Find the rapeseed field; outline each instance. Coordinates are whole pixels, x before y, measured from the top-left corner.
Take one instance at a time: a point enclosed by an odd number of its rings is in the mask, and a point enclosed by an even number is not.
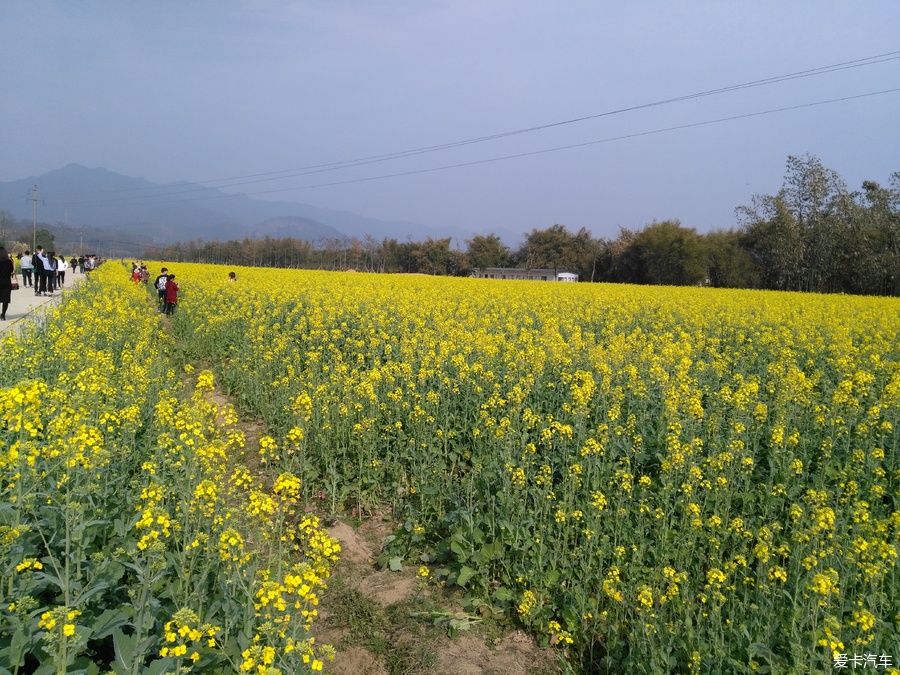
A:
[[[321,671],[334,652],[315,643],[311,633],[319,597],[340,548],[299,505],[301,478],[286,471],[250,471],[242,462],[246,442],[233,407],[216,405],[207,395],[215,384],[212,372],[175,368],[173,341],[150,308],[146,291],[126,282],[122,267],[109,263],[97,271],[43,320],[18,337],[4,335],[0,348],[0,673],[137,673],[216,672],[287,673]]]
[[[327,668],[334,651],[314,642],[316,605],[340,550],[312,513],[363,517],[389,509],[398,525],[379,560],[386,567],[412,566],[424,581],[456,591],[469,611],[521,625],[564,654],[575,671],[670,673],[829,672],[857,656],[875,657],[886,671],[900,660],[898,453],[900,404],[900,300],[707,289],[524,282],[178,265],[181,295],[171,325],[160,322],[150,293],[109,262],[45,322],[20,338],[4,338],[0,355],[0,618],[0,660],[28,669],[43,661],[56,673],[93,664],[119,672],[297,672]],[[247,444],[234,409],[211,401],[214,386],[266,422],[268,434]]]
[[[893,299],[707,289],[524,282],[237,268],[237,283],[227,282],[228,267],[182,265],[183,299],[175,318],[176,331],[194,358],[214,363],[221,382],[243,404],[265,418],[272,433],[260,446],[260,462],[303,477],[300,497],[327,512],[365,515],[390,504],[400,526],[385,546],[384,565],[424,565],[433,582],[462,589],[470,610],[506,615],[569,654],[574,667],[596,672],[820,672],[856,655],[877,655],[883,669],[900,659],[898,556],[898,425],[900,421],[900,301]]]

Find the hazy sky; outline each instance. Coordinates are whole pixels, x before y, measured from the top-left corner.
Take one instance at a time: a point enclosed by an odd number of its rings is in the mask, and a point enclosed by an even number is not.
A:
[[[528,127],[900,50],[900,2],[713,0],[627,2],[499,0],[368,0],[125,2],[2,0],[0,7],[0,182],[35,175],[74,162],[158,181],[200,181],[308,166],[432,145]],[[856,188],[867,177],[884,183],[900,166],[900,92],[868,98],[481,165],[359,183],[268,193],[258,198],[298,201],[382,218],[487,232],[498,226],[521,232],[558,223],[604,235],[673,217],[702,231],[735,225],[734,207],[780,186],[787,154],[814,153]],[[642,132],[769,109],[900,87],[900,59],[885,63],[612,116],[400,160],[233,188],[251,193],[428,168]]]

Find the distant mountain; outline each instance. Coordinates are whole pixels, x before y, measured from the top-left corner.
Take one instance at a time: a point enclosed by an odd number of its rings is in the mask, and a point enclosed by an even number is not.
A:
[[[101,168],[91,169],[73,164],[66,167],[16,181],[0,183],[0,208],[4,208],[20,219],[31,220],[31,204],[27,201],[32,185],[38,185],[42,201],[38,203],[38,219],[43,222],[76,224],[147,235],[158,241],[171,241],[176,239],[201,237],[205,228],[238,225],[233,219],[206,208],[195,202],[165,203],[152,203],[142,195],[155,195],[165,192],[162,187],[140,178],[127,177]],[[155,201],[162,202],[163,197],[155,197]]]
[[[297,216],[282,216],[268,219],[253,227],[249,234],[250,238],[263,238],[267,236],[275,238],[290,237],[312,241],[339,240],[347,240],[346,236],[335,228],[324,225],[320,222],[310,219]]]
[[[43,201],[38,204],[38,219],[43,222],[106,229],[152,238],[155,243],[169,243],[194,239],[220,240],[267,236],[304,238],[314,243],[327,240],[373,237],[378,240],[385,238],[412,239],[454,237],[458,246],[474,233],[456,229],[439,230],[412,223],[384,221],[345,211],[325,209],[301,203],[264,201],[186,182],[158,184],[139,178],[126,176],[103,168],[89,168],[74,163],[41,175],[8,182],[0,182],[0,208],[9,211],[18,219],[31,220],[32,214],[28,198],[31,186],[37,184]]]

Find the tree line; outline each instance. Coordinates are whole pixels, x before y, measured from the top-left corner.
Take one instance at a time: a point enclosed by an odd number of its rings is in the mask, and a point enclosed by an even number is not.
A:
[[[464,250],[453,247],[450,238],[401,241],[390,238],[336,239],[313,243],[295,238],[272,238],[223,241],[194,241],[144,248],[142,256],[176,262],[194,261],[236,265],[459,275],[467,275],[477,268],[502,267],[546,268],[576,273],[581,281],[602,281],[643,284],[690,285],[886,295],[900,295],[900,171],[892,174],[887,188],[867,179],[859,190],[851,191],[843,179],[815,156],[788,156],[782,188],[774,195],[756,195],[749,205],[738,207],[736,226],[701,234],[676,220],[655,221],[641,229],[621,229],[616,238],[595,238],[585,227],[573,232],[561,223],[529,232],[519,246],[511,249],[496,234],[478,235],[467,241]],[[0,211],[0,240],[4,229],[28,242],[32,235],[30,223],[16,223]],[[48,229],[38,230],[38,243],[52,246],[53,236]]]
[[[465,250],[453,249],[450,238],[400,242],[395,239],[331,240],[316,246],[302,240],[288,238],[218,242],[190,242],[149,250],[146,255],[174,261],[198,261],[240,265],[423,273],[441,275],[469,275],[475,268],[500,267],[547,268],[577,273],[581,281],[606,281],[643,284],[687,285],[889,295],[900,295],[900,172],[894,173],[887,188],[873,181],[864,181],[860,191],[850,191],[843,179],[814,156],[789,156],[782,188],[775,195],[756,195],[750,205],[737,208],[738,226],[702,234],[676,220],[656,221],[639,230],[621,229],[615,239],[596,238],[584,227],[575,232],[560,224],[531,231],[517,249],[511,249],[495,234],[479,235],[467,241]]]
[[[67,226],[60,222],[53,224],[41,221],[34,224],[31,219],[17,219],[8,211],[0,209],[0,245],[4,245],[11,254],[17,255],[41,246],[46,250],[68,255],[96,254],[107,258],[123,256],[131,257],[140,254],[152,241],[151,237],[122,230],[84,226],[80,227]]]

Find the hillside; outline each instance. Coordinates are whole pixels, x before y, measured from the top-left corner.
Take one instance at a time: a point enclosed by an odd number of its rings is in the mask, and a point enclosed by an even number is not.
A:
[[[391,238],[455,237],[460,242],[473,233],[455,229],[437,230],[413,223],[384,221],[345,211],[327,209],[301,203],[265,201],[186,182],[159,184],[140,178],[123,175],[104,168],[89,168],[74,163],[41,175],[0,183],[0,208],[9,211],[17,219],[32,219],[31,206],[28,197],[32,185],[38,185],[43,202],[38,205],[38,221],[115,230],[151,238],[159,244],[196,239],[217,240],[267,236],[290,236],[314,242],[359,238],[369,235],[376,239]]]

